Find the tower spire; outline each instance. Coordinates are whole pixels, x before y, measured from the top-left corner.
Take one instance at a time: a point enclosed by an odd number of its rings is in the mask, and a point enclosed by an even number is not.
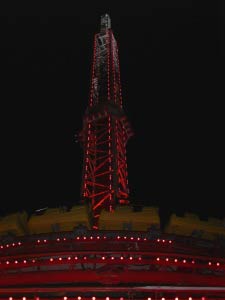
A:
[[[92,68],[92,73],[89,103],[84,116],[83,123],[83,128],[81,132],[81,138],[84,150],[83,172],[81,193],[82,199],[88,203],[91,209],[93,224],[93,228],[98,229],[98,220],[100,213],[103,208],[113,212],[116,205],[129,203],[128,199],[129,197],[128,178],[126,156],[126,145],[127,141],[132,134],[130,126],[123,109],[122,102],[119,61],[117,43],[111,29],[111,21],[109,16],[106,14],[101,17],[101,31],[94,36],[94,48]]]
[[[106,30],[111,29],[111,20],[109,15],[107,14],[105,14],[101,16],[101,31],[105,31]]]

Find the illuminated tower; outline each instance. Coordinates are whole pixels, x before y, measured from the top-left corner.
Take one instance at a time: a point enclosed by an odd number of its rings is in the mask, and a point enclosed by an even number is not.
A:
[[[80,135],[80,138],[84,148],[84,156],[82,182],[82,199],[90,205],[94,229],[98,229],[98,218],[102,208],[113,211],[117,204],[125,204],[129,203],[128,198],[129,194],[127,173],[126,150],[126,145],[127,141],[132,134],[130,126],[123,110],[122,102],[120,76],[120,71],[117,42],[114,37],[111,27],[111,21],[107,14],[101,16],[101,25],[100,32],[94,35],[93,61],[89,103],[83,119],[83,128]]]

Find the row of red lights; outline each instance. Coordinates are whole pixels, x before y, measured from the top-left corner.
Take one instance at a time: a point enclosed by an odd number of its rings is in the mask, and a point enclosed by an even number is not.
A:
[[[122,108],[122,99],[121,90],[120,77],[119,62],[118,53],[118,49],[116,45],[116,41],[113,39],[113,35],[111,31],[111,42],[112,60],[113,78],[114,96],[114,100],[116,104],[117,97],[116,99],[116,81],[115,64],[114,66],[115,60],[117,60],[118,66],[118,76],[119,94],[120,105]],[[123,149],[125,165],[126,187],[127,186],[128,188],[128,175],[127,168],[126,155],[125,138],[124,133],[124,129],[123,131]],[[116,139],[117,143],[117,149],[119,152],[119,146],[118,134]],[[118,132],[118,127],[116,122],[117,131],[116,129],[116,132]],[[116,51],[116,53],[113,52],[114,48]],[[122,176],[122,173],[119,175]],[[124,178],[120,179],[123,180],[124,180]]]
[[[120,91],[119,89],[120,97],[120,105],[122,109],[122,92],[121,87],[120,72],[120,66],[119,61],[118,48],[117,43],[115,43],[117,55],[118,70],[118,75],[119,87]]]
[[[114,60],[116,59],[115,56],[115,52],[112,50],[114,50],[114,46],[115,40],[114,42],[112,31],[110,31],[111,39],[111,48],[112,58],[112,62],[113,78],[113,83],[114,97],[114,101],[115,105],[117,102],[116,87],[116,78],[115,69]]]
[[[109,101],[111,100],[110,97],[111,99],[110,94],[111,94],[110,91],[111,93],[110,88],[110,33],[108,29],[107,31],[107,82],[108,100]]]
[[[119,240],[127,240],[142,241],[146,241],[149,239],[145,238],[137,237],[117,236],[116,239]],[[93,239],[102,240],[100,239],[106,240],[107,238],[106,236],[100,237],[102,236],[95,236],[97,237],[91,236],[79,236],[74,239],[79,240],[88,240],[86,239],[95,240]],[[21,242],[17,242],[17,243],[8,244],[4,245],[1,245],[0,248],[1,249],[18,246],[21,246],[22,244]],[[159,239],[155,240],[158,242],[167,243],[172,243],[172,240]],[[35,241],[38,243],[44,242],[42,243],[47,243],[48,240],[46,239],[43,240],[39,239]],[[64,238],[57,238],[56,241],[58,242],[62,241],[66,241],[67,240],[64,236]]]
[[[107,238],[106,236],[100,237],[102,236],[95,236],[97,237],[89,236],[83,236],[81,237],[79,236],[73,239],[80,240],[85,240],[89,239],[91,240],[95,239],[99,240],[102,239],[106,240]],[[141,241],[145,241],[149,240],[146,238],[136,237],[118,236],[117,236],[116,239],[120,240],[121,239],[128,240]],[[155,240],[158,242],[167,243],[167,242],[171,244],[172,242],[172,240],[159,239]],[[58,242],[62,241],[66,241],[66,238],[61,238],[63,239],[57,238],[56,241]],[[46,240],[39,240],[41,239],[37,240],[37,243],[41,243],[43,241],[45,243],[48,241]]]
[[[162,259],[159,257],[156,258],[157,261],[164,260],[168,262],[169,261],[171,262],[172,261],[176,262],[174,263],[181,262],[185,264],[188,263],[186,259],[184,259],[180,261],[177,260],[179,259],[174,259],[164,258]],[[218,262],[217,262],[213,264],[210,260],[208,263],[209,266],[217,265],[215,266],[219,266],[222,265]],[[195,264],[195,261],[193,260],[192,259],[191,264]]]
[[[124,125],[122,125],[123,135],[123,150],[124,154],[125,168],[125,172],[127,188],[128,188],[128,173],[127,164],[126,151],[126,147],[125,132]],[[118,77],[119,87],[120,103],[121,109],[122,107],[122,91],[121,86],[120,71],[119,56],[118,52],[118,48],[117,43],[115,43],[116,49],[117,58],[118,68]]]
[[[37,260],[33,259],[29,261],[28,260],[24,260],[19,262],[20,261],[16,260],[12,262],[11,262],[7,260],[5,263],[8,265],[11,263],[16,263],[14,264],[23,263],[25,264],[29,262],[35,263],[36,261]],[[55,258],[52,257],[48,260],[52,262],[55,260],[57,260],[61,261],[65,259],[69,260],[69,261],[73,259],[71,258],[73,257],[69,256],[66,258],[61,258],[63,257]],[[74,260],[86,260],[89,258],[86,256],[80,257],[76,256],[75,255]],[[102,260],[106,260],[107,258],[106,256],[102,256],[101,258]],[[126,259],[126,258],[122,256],[118,259],[122,260]],[[130,260],[132,260],[135,258],[131,256],[127,258]],[[113,256],[109,259],[113,260],[117,258]],[[138,257],[138,260],[142,260],[142,258],[140,257]],[[3,264],[3,262],[0,262],[0,264]]]
[[[116,61],[118,65],[118,69],[117,74],[118,76],[119,96],[120,107],[123,107],[122,106],[121,85],[120,84],[119,64],[118,51],[115,39],[113,39],[113,36],[111,32],[112,47],[111,47],[113,55],[113,59],[115,59],[112,61],[113,71],[114,95],[115,101],[115,103],[117,99],[116,90],[116,78],[115,65],[115,61]],[[123,136],[119,140],[118,124],[117,119],[116,121],[116,130],[117,134],[116,138],[117,148],[118,153],[119,153],[123,154],[123,158],[125,163],[125,168],[123,166],[123,169],[125,169],[126,183],[126,186],[128,190],[128,175],[127,171],[126,152],[125,141],[124,132],[124,128],[123,131]],[[124,187],[125,185],[124,183],[125,179],[124,178],[123,173],[120,169],[121,172],[119,174],[122,178],[120,179],[123,186]],[[120,168],[120,161],[118,158],[118,171]],[[120,145],[119,141],[122,143]],[[124,192],[128,192],[127,190]],[[115,51],[115,52],[113,51],[114,49]]]
[[[112,200],[112,160],[111,155],[112,157],[111,140],[111,119],[109,115],[108,118],[108,140],[109,138],[108,145],[108,149],[109,165],[109,191],[110,189],[109,194],[109,207],[110,211],[114,210],[112,208],[112,203],[113,205]]]
[[[108,119],[108,147],[109,171],[109,210],[111,211],[113,210],[112,195],[112,157],[111,159],[112,152],[111,145],[112,147],[111,141],[112,137],[111,136],[111,119],[109,114]],[[112,100],[111,99],[110,80],[110,60],[112,60],[112,55],[111,50],[110,52],[112,42],[111,41],[111,32],[112,31],[108,30],[107,35],[108,40],[107,47],[107,76],[108,94],[108,101]]]
[[[105,260],[108,259],[113,260],[117,259],[122,260],[130,260],[136,259],[139,261],[143,260],[141,256],[135,257],[131,256],[127,257],[122,256],[118,257],[110,256],[112,257],[102,256],[101,255],[101,260]],[[74,258],[74,260],[87,260],[88,258],[89,257],[85,256],[81,257],[76,256],[74,257],[69,256],[65,258],[60,257],[58,258],[54,258],[52,257],[48,260],[51,262],[58,260],[59,261],[65,260],[65,259],[69,261],[73,259]],[[195,264],[195,262],[194,260],[190,261],[190,262],[185,259],[181,260],[178,260],[176,257],[175,259],[163,258],[158,257],[157,256],[156,261],[176,262],[175,263],[181,262],[184,264],[188,263]],[[29,260],[24,259],[24,260],[19,262],[18,260],[11,262],[8,260],[4,262],[0,262],[0,264],[3,264],[4,263],[8,265],[12,263],[16,264],[21,263],[22,263],[26,264],[30,262],[35,263],[36,261],[35,259]],[[210,260],[207,264],[209,265],[207,266],[217,266],[217,267],[221,266],[221,263],[220,262],[212,263]],[[89,258],[88,260],[95,259],[97,258]]]
[[[94,44],[93,55],[92,70],[91,86],[90,93],[90,98],[89,105],[92,106],[93,106],[93,101],[94,85],[94,80],[95,72],[96,56],[96,41],[97,37],[95,34],[94,39]]]
[[[93,58],[92,67],[91,84],[89,100],[89,105],[92,106],[93,106],[94,85],[95,70],[96,60],[96,50],[97,36],[96,33],[94,37]],[[87,186],[86,179],[87,181],[88,163],[88,157],[90,145],[90,123],[88,123],[88,137],[86,154],[85,165],[85,179],[83,189],[83,196],[85,197],[87,194]]]
[[[91,130],[90,131],[91,125],[89,121],[88,125],[88,129],[87,146],[86,154],[85,165],[85,176],[84,187],[83,196],[85,197],[87,193],[87,182],[86,184],[87,178],[89,159],[90,144],[90,140]],[[57,238],[57,242],[58,241],[61,239]],[[66,238],[63,239],[66,240]]]
[[[6,246],[6,248],[18,246],[22,245],[22,243],[20,242],[16,242],[18,243],[15,243],[3,245],[0,246],[0,249],[4,249]]]
[[[75,238],[73,239],[80,240],[89,240],[87,239],[94,240],[94,239],[101,240],[101,239],[105,240],[108,238],[105,236],[102,237],[98,235],[99,236],[78,236]],[[135,237],[119,236],[119,235],[115,238],[118,240],[122,240],[122,239],[126,240],[137,241],[145,241],[149,240],[147,238]],[[21,246],[23,244],[20,242],[16,243],[15,243],[3,245],[0,246],[0,249],[8,248],[17,246]],[[171,240],[159,239],[155,240],[158,242],[167,243],[167,241],[170,245],[172,242]],[[41,240],[39,239],[35,241],[39,244],[40,242],[47,243],[48,240],[47,239]],[[65,238],[57,238],[56,241],[57,242],[65,241],[68,240],[64,237]]]
[[[61,299],[64,300],[68,300],[68,298],[69,297],[65,296]],[[74,299],[80,300],[83,298],[80,296],[79,296]],[[187,297],[189,298],[181,298],[183,299],[192,300],[193,298],[191,297]],[[94,300],[98,299],[94,296],[90,298],[92,299],[90,300]],[[20,299],[24,300],[27,300],[27,297],[23,297]],[[35,297],[35,300],[39,300],[41,298],[39,297]],[[110,300],[110,297],[105,297],[105,300]],[[157,299],[166,300],[166,298],[164,297],[161,298],[159,298]],[[206,297],[201,297],[201,300],[206,300]],[[145,300],[153,300],[151,299],[153,298],[149,297]],[[11,300],[15,299],[12,297],[7,298],[10,300]],[[120,297],[119,300],[124,300],[124,297]],[[174,300],[179,300],[179,297],[175,297]],[[102,299],[100,296],[99,299]],[[113,298],[111,299],[116,299],[114,298]],[[168,299],[173,299],[171,298],[170,298]],[[17,297],[16,299],[18,299]]]

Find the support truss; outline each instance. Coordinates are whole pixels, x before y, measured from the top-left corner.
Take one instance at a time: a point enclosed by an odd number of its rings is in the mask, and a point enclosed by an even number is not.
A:
[[[80,137],[84,147],[83,179],[82,182],[82,198],[90,204],[94,229],[98,229],[98,220],[102,207],[112,212],[117,204],[129,204],[128,198],[129,194],[126,155],[126,145],[127,141],[132,134],[130,127],[122,107],[122,102],[119,63],[117,44],[111,29],[109,15],[104,15],[101,21],[101,32],[95,35],[91,87],[89,105],[84,116],[83,127]]]

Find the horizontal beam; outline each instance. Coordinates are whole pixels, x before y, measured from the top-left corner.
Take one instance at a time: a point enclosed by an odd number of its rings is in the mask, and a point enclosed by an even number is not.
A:
[[[120,287],[116,286],[114,287],[110,286],[110,287],[106,286],[96,287],[97,286],[73,287],[64,286],[56,287],[24,287],[20,288],[16,287],[10,288],[0,288],[0,295],[24,294],[29,293],[35,294],[40,293],[57,293],[68,292],[72,293],[72,292],[76,293],[80,292],[81,294],[86,292],[90,293],[113,292],[123,293],[132,292],[148,293],[157,292],[177,292],[175,293],[190,292],[200,293],[203,295],[207,294],[208,295],[221,293],[225,295],[225,286],[220,286],[216,287],[210,286],[171,286],[157,285],[159,286],[151,285],[146,286],[138,286],[134,287],[126,286]]]
[[[60,285],[67,284],[86,284],[90,283],[99,284],[141,284],[156,284],[175,285],[179,282],[180,285],[192,285],[196,283],[203,286],[212,286],[216,287],[225,286],[225,276],[202,275],[195,273],[156,271],[148,271],[142,270],[138,271],[114,269],[114,270],[74,270],[43,271],[16,273],[0,274],[0,287],[24,285],[45,285],[46,283],[51,284],[56,284]]]

